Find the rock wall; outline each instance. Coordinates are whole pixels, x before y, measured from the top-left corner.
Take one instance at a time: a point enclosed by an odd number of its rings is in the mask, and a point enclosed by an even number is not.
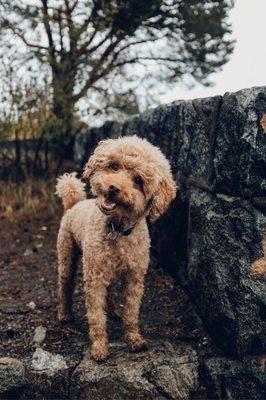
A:
[[[160,106],[126,122],[122,128],[122,135],[136,134],[147,139],[161,148],[169,159],[176,179],[181,189],[181,193],[167,213],[152,229],[154,251],[161,264],[175,275],[190,294],[209,333],[220,348],[229,356],[241,356],[264,353],[266,345],[266,330],[265,326],[266,304],[266,286],[262,274],[252,276],[252,264],[259,259],[263,259],[262,239],[266,226],[266,134],[260,122],[266,112],[266,87],[257,87],[210,98],[174,102],[169,105]],[[121,133],[120,128],[112,131],[113,138]],[[110,136],[107,128],[99,138]],[[84,154],[88,154],[91,148],[87,146]]]
[[[160,147],[170,160],[177,181],[181,188],[180,197],[153,230],[155,251],[164,266],[175,274],[189,292],[208,331],[222,350],[228,355],[239,356],[265,352],[266,342],[265,315],[266,311],[266,286],[262,276],[255,278],[251,272],[252,262],[262,257],[262,236],[266,226],[265,206],[266,202],[266,135],[260,122],[266,111],[266,87],[249,89],[210,98],[175,102],[168,106],[161,106],[125,123],[123,130],[124,135],[138,134]]]

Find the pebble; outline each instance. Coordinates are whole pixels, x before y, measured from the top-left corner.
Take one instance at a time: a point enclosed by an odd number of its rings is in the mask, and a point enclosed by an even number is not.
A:
[[[28,306],[31,310],[35,310],[36,308],[36,304],[32,301],[27,304]]]
[[[34,343],[39,344],[43,342],[46,336],[47,329],[46,328],[42,326],[37,326],[35,330],[33,340]]]

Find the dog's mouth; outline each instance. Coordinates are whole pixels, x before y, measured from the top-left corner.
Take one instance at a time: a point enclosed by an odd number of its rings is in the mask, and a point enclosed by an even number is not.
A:
[[[105,213],[110,213],[117,207],[117,203],[113,200],[115,199],[105,198],[100,202],[99,206],[101,210]]]
[[[123,200],[117,196],[110,195],[109,193],[105,193],[103,192],[98,194],[97,199],[97,205],[99,208],[103,213],[108,215],[114,212],[118,209],[122,212],[128,212],[132,211],[132,207],[130,203]]]

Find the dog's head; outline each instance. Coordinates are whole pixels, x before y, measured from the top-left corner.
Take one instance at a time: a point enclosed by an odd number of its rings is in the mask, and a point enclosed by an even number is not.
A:
[[[124,217],[137,218],[148,215],[153,223],[166,209],[171,201],[175,198],[176,192],[176,185],[173,179],[169,163],[161,151],[146,140],[135,136],[111,139],[101,141],[90,158],[85,166],[83,177],[90,180],[92,192],[97,198],[97,203],[101,211],[106,214],[119,219]]]

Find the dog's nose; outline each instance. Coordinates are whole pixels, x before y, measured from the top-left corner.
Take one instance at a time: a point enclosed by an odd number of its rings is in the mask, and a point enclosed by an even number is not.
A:
[[[109,186],[109,191],[108,189],[109,194],[113,195],[117,195],[120,191],[120,188],[112,184],[112,185]]]

